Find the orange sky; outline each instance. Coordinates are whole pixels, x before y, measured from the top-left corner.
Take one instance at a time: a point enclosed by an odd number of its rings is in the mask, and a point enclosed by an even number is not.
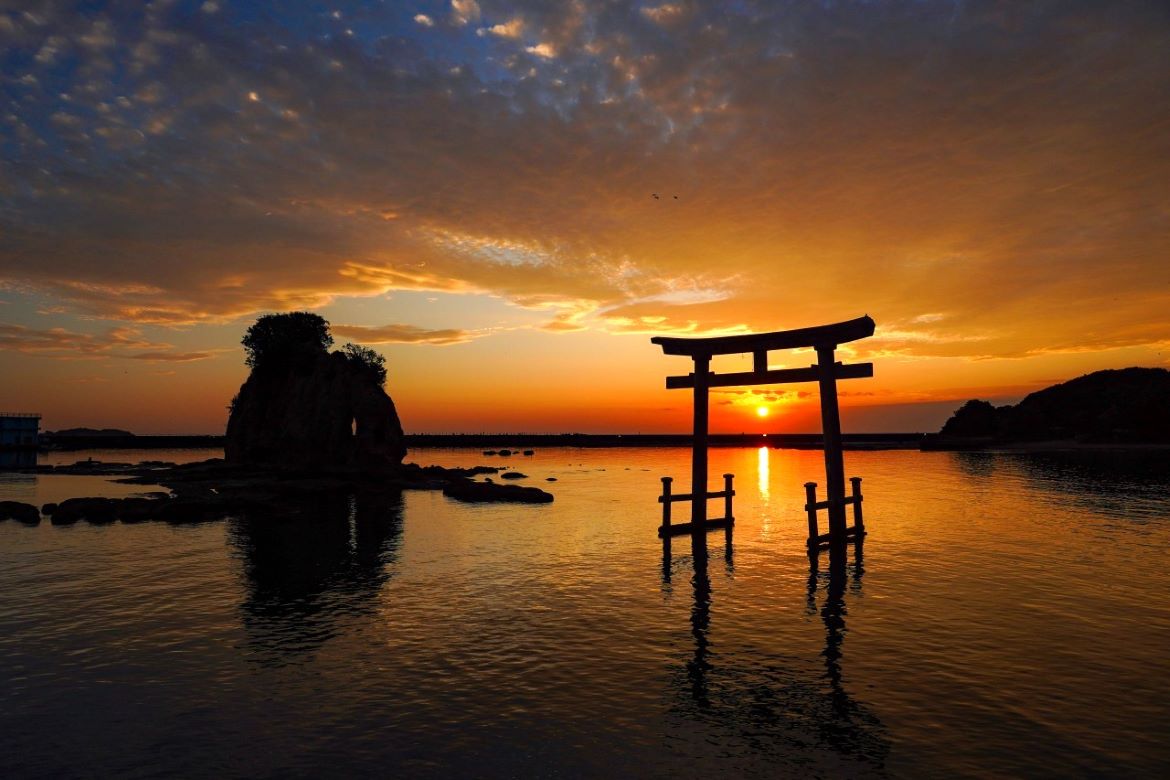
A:
[[[842,358],[875,362],[875,378],[842,383],[845,430],[935,430],[960,401],[977,396],[1001,402],[1096,369],[1170,364],[1170,11],[1164,3],[736,3],[493,3],[462,0],[370,7],[340,3],[328,14],[287,4],[276,16],[250,4],[153,2],[144,14],[73,9],[51,3],[36,12],[0,11],[0,147],[0,408],[43,412],[45,427],[112,426],[143,432],[221,432],[227,403],[246,375],[239,338],[259,312],[312,308],[331,321],[337,341],[363,342],[387,354],[391,391],[408,431],[686,431],[690,394],[662,389],[665,375],[691,370],[648,343],[653,334],[702,335],[793,328],[871,315],[878,332]],[[727,431],[810,431],[819,425],[812,385],[713,396],[712,428]],[[773,365],[807,365],[811,354],[775,355]]]

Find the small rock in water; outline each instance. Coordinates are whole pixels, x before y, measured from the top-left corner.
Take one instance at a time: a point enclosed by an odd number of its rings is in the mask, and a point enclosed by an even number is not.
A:
[[[50,502],[42,505],[41,511],[45,516],[50,516],[57,510],[58,504],[54,502]]]
[[[513,454],[511,450],[507,449],[502,449],[497,453],[501,456],[510,456]]]
[[[523,453],[524,456],[530,456],[534,455],[534,451],[532,450],[524,450]]]
[[[493,450],[485,450],[484,452],[483,450],[483,455],[488,456],[492,456],[497,455],[497,451]]]
[[[553,477],[549,477],[545,479],[549,482],[554,482],[558,481],[557,478]]]
[[[506,502],[529,503],[548,503],[554,500],[553,495],[534,487],[525,487],[517,485],[503,485],[466,480],[448,483],[443,490],[444,495],[459,500],[469,502]]]
[[[0,501],[0,522],[11,519],[27,525],[38,525],[41,519],[40,513],[35,506],[21,502],[11,501]]]
[[[465,469],[451,469],[444,472],[438,472],[439,477],[445,473],[449,473],[453,471],[469,476],[473,476],[481,474],[495,474],[502,470],[500,467],[478,466]]]
[[[522,479],[527,478],[528,475],[522,473],[517,471],[509,471],[511,472],[506,472],[501,475],[501,478],[506,479]]]

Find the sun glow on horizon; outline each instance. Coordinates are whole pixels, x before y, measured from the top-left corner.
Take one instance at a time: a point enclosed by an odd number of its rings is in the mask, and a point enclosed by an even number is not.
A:
[[[765,406],[759,406],[756,410],[756,415],[762,418],[769,416],[770,410]]]

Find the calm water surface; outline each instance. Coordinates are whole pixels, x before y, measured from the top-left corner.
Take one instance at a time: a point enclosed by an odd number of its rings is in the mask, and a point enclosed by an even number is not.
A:
[[[711,471],[736,473],[736,529],[730,561],[716,533],[706,577],[696,577],[685,538],[665,570],[658,538],[660,476],[673,475],[684,490],[690,452],[672,449],[551,449],[509,462],[557,495],[549,506],[464,506],[433,492],[321,500],[314,523],[244,516],[195,526],[0,524],[0,776],[600,776],[694,777],[731,776],[1164,776],[1170,769],[1170,574],[1170,471],[1165,454],[1021,455],[896,452],[846,453],[847,473],[864,477],[869,538],[843,579],[811,571],[804,550],[803,481],[824,481],[818,451],[713,449]],[[0,497],[32,501],[143,491],[88,477],[0,475]],[[465,466],[492,461],[474,451],[428,450],[411,453],[415,462]],[[214,452],[100,454],[102,460],[201,459]]]

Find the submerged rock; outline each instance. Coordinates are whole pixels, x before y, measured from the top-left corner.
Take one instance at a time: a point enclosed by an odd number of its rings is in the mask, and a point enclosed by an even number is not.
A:
[[[129,524],[158,519],[164,507],[170,500],[166,495],[159,497],[133,497],[121,499],[117,509],[117,516],[122,523]]]
[[[36,525],[40,523],[41,519],[41,514],[34,505],[15,501],[0,501],[0,522],[10,519],[28,525]]]
[[[443,488],[444,495],[464,502],[506,502],[529,503],[551,503],[554,496],[538,488],[459,480],[452,482]]]
[[[500,475],[502,479],[522,479],[527,478],[528,475],[522,473],[517,471],[509,471],[511,472],[506,472]]]
[[[118,507],[118,500],[109,498],[95,497],[65,499],[59,504],[50,515],[52,525],[67,525],[75,523],[83,519],[91,523],[110,523],[117,519]]]

